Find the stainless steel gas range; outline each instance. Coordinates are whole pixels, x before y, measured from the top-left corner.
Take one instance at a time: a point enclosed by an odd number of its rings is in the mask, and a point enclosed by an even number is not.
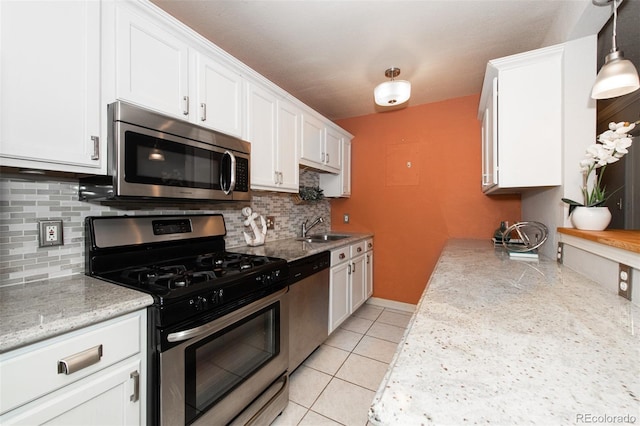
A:
[[[224,237],[226,230],[222,214],[205,215],[88,217],[85,222],[86,234],[86,274],[153,295],[155,302],[149,310],[148,417],[150,424],[172,425],[183,424],[268,424],[285,408],[288,401],[288,307],[287,290],[288,268],[285,260],[274,258],[233,253],[225,250]]]

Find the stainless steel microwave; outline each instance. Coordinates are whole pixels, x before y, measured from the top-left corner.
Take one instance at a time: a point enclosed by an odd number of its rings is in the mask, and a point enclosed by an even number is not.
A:
[[[93,176],[80,179],[79,198],[84,201],[133,200],[178,200],[182,201],[233,200],[250,200],[250,144],[240,139],[126,103],[119,101],[108,105],[108,176]]]

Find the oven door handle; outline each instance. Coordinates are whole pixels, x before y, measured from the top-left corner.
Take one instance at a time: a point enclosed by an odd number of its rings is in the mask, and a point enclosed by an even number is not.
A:
[[[180,342],[204,335],[207,335],[223,329],[233,324],[246,315],[245,309],[241,308],[240,309],[206,324],[193,328],[172,333],[170,333],[167,337],[168,342]],[[288,287],[273,294],[254,302],[247,306],[251,306],[251,311],[256,311],[271,304],[280,298],[288,291]]]

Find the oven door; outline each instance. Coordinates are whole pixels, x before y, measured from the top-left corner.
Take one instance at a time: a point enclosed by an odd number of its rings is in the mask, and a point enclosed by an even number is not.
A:
[[[160,419],[162,425],[193,424],[226,424],[239,415],[248,416],[244,409],[250,406],[255,412],[247,418],[259,416],[261,412],[274,411],[266,406],[273,401],[284,402],[276,415],[284,408],[288,399],[287,369],[288,365],[288,309],[287,288],[232,312],[207,324],[191,329],[173,331],[166,336],[170,342],[183,342],[160,354]],[[250,404],[256,399],[263,401],[261,408]]]
[[[175,198],[230,200],[234,199],[234,191],[248,194],[248,155],[230,151],[223,148],[123,122],[116,122],[114,132],[117,136],[114,142],[115,160],[113,175],[115,196],[130,196]]]

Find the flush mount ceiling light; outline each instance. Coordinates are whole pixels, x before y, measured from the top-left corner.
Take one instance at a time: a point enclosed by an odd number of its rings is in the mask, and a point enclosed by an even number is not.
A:
[[[410,98],[411,83],[405,80],[394,80],[400,73],[400,69],[392,67],[385,71],[385,76],[392,79],[391,80],[380,84],[374,89],[375,104],[382,106],[390,106],[402,104]]]
[[[605,58],[605,63],[599,72],[593,85],[591,97],[595,99],[606,99],[621,96],[632,92],[640,88],[640,83],[637,71],[632,62],[624,58],[623,52],[618,50],[616,45],[617,17],[618,0],[613,0],[613,24],[612,47],[610,52]],[[612,0],[602,0],[594,3],[599,6],[604,6],[609,4]]]

